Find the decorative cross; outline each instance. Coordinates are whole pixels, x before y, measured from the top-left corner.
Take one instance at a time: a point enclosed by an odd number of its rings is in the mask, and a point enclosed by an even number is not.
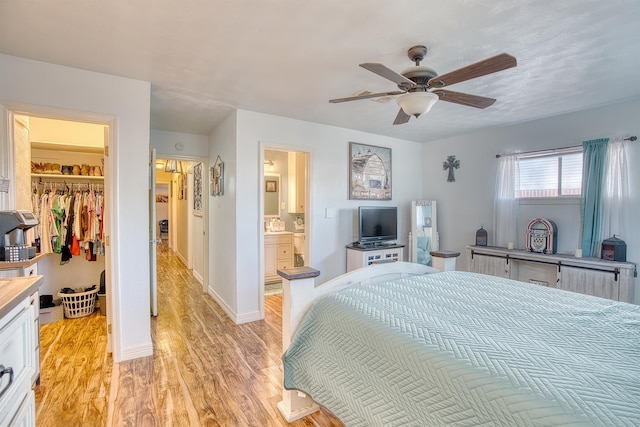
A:
[[[447,170],[448,168],[448,176],[447,181],[450,182],[455,182],[454,169],[458,169],[460,166],[460,161],[455,159],[455,155],[451,155],[447,157],[447,161],[443,162],[443,170]]]

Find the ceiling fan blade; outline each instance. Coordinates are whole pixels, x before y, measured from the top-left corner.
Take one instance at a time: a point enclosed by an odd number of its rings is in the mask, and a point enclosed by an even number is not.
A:
[[[391,92],[373,93],[342,98],[332,99],[328,101],[331,103],[338,103],[357,100],[366,99],[385,96],[399,95],[405,93],[404,91],[389,91]]]
[[[485,97],[447,90],[435,90],[432,92],[439,96],[440,100],[482,109],[489,107],[495,103],[496,99],[492,98]]]
[[[517,66],[516,58],[506,53],[503,53],[447,73],[434,77],[427,83],[427,87],[434,88],[439,88],[461,82],[500,71]]]
[[[411,80],[399,74],[380,63],[363,63],[359,65],[368,70],[397,84],[409,84],[412,88],[416,84]]]
[[[403,124],[408,122],[410,118],[410,116],[406,114],[402,108],[401,107],[393,123],[395,125]]]

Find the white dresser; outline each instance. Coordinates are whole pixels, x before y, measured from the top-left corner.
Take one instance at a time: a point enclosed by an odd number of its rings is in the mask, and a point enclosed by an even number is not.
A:
[[[536,284],[600,297],[618,301],[633,302],[634,294],[634,276],[636,272],[636,264],[625,262],[614,262],[591,257],[577,258],[571,255],[553,254],[544,254],[515,249],[511,250],[499,247],[479,246],[467,246],[468,271],[513,279]]]

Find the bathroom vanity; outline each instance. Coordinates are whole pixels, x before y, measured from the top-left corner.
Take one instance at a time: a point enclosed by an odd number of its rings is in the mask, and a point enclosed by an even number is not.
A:
[[[271,232],[269,231],[264,233],[264,255],[265,263],[264,278],[265,284],[279,282],[283,279],[277,274],[277,270],[284,270],[293,268],[294,264],[294,258],[293,233],[285,231],[277,232]]]

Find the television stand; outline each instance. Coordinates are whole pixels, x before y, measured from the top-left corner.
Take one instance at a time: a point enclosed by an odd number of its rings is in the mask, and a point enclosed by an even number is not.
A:
[[[403,261],[403,251],[404,245],[394,244],[385,244],[367,245],[362,247],[358,244],[352,244],[347,246],[347,272],[366,266],[382,263],[401,261]]]

